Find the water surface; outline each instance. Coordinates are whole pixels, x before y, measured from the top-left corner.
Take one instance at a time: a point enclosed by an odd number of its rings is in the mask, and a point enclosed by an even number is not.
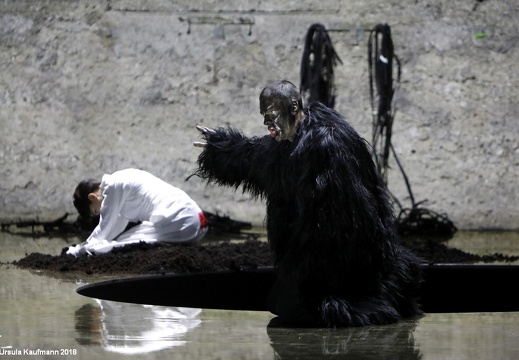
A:
[[[65,245],[81,240],[30,236],[0,232],[0,279],[0,357],[13,355],[17,358],[44,359],[118,359],[123,358],[170,359],[311,359],[343,358],[354,359],[519,359],[519,313],[432,314],[391,325],[348,329],[285,329],[267,327],[273,315],[267,312],[249,312],[151,306],[104,301],[83,297],[74,291],[79,286],[111,277],[78,273],[53,273],[20,269],[8,263],[33,252],[39,252],[57,255]],[[460,232],[448,243],[481,254],[499,252],[511,255],[519,255],[519,238],[516,233],[478,233]],[[59,355],[47,355],[55,352]]]

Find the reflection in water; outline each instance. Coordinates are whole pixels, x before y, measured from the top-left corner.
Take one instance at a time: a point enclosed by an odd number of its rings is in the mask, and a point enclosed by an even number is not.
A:
[[[275,355],[275,359],[281,360],[285,359],[320,359],[345,358],[349,360],[362,359],[380,359],[417,360],[422,358],[419,349],[415,347],[413,333],[417,324],[417,320],[406,320],[395,324],[380,326],[374,326],[355,328],[337,328],[333,329],[325,328],[318,329],[314,328],[285,328],[268,325],[267,330]]]
[[[202,321],[196,317],[200,314],[201,309],[173,307],[164,307],[148,305],[133,304],[95,299],[98,305],[87,304],[78,309],[75,313],[77,340],[81,345],[88,345],[93,344],[100,345],[107,351],[125,354],[143,354],[185,344],[182,338],[189,331],[199,326]]]

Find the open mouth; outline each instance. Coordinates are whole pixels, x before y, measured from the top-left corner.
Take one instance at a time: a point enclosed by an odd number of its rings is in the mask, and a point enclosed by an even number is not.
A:
[[[278,128],[277,130],[275,126],[269,126],[268,129],[269,133],[270,131],[270,136],[274,138],[276,138],[279,134]]]

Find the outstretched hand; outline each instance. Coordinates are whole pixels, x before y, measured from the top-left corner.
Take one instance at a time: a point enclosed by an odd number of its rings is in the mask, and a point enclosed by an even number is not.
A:
[[[204,135],[215,133],[215,131],[214,129],[203,126],[196,125],[196,128]],[[192,144],[196,147],[204,147],[208,144],[205,142],[196,141]]]

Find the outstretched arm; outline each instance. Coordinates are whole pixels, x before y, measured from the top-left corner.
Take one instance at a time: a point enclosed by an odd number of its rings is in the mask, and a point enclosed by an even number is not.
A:
[[[264,137],[253,137],[249,138],[245,136],[240,132],[231,128],[219,128],[213,129],[201,126],[197,126],[205,141],[201,142],[194,142],[194,146],[204,148],[198,159],[198,170],[194,173],[210,182],[212,182],[222,185],[236,187],[243,186],[243,190],[249,192],[254,196],[258,196],[263,193],[265,184],[265,174],[268,174],[265,168],[267,165],[266,153],[268,149],[269,140],[268,136]]]

